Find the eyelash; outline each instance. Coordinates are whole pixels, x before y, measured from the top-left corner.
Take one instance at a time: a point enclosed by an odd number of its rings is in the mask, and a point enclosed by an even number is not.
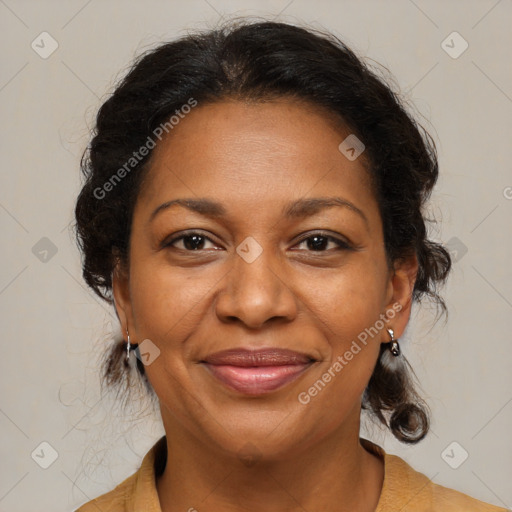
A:
[[[352,248],[349,243],[325,233],[320,232],[316,232],[300,239],[295,245],[301,244],[314,237],[321,237],[333,242],[339,246],[335,250],[351,250]],[[163,244],[161,248],[172,248],[191,253],[195,252],[199,252],[205,249],[190,250],[173,247],[173,244],[188,237],[197,235],[210,242],[215,245],[213,240],[200,232],[194,231],[190,231],[180,235],[180,236],[174,238],[168,242]],[[330,249],[316,251],[312,250],[307,252],[319,253],[324,252],[331,252]]]

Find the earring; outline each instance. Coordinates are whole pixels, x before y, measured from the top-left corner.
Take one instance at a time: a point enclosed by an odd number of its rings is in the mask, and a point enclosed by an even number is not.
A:
[[[390,335],[391,339],[390,348],[389,348],[391,352],[395,357],[400,355],[400,349],[399,345],[398,340],[394,338],[394,333],[393,329],[387,328],[388,334]]]
[[[128,329],[126,329],[127,335],[127,352],[126,359],[129,360],[130,350],[130,338],[129,334]]]

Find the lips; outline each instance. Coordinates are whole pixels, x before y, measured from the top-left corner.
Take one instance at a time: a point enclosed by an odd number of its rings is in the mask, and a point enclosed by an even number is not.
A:
[[[229,388],[238,392],[248,395],[259,395],[269,393],[278,389],[295,380],[307,370],[315,361],[311,356],[290,350],[273,348],[271,349],[252,350],[246,349],[233,349],[215,353],[208,356],[201,362],[213,376]]]

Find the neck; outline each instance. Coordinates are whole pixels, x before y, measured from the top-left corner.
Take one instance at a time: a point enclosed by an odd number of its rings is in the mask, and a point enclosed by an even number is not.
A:
[[[163,417],[165,427],[168,458],[164,472],[156,481],[162,512],[205,510],[212,512],[238,512],[250,510],[264,510],[270,512],[297,512],[307,510],[321,510],[325,512],[373,512],[376,508],[381,492],[384,475],[384,465],[381,459],[365,450],[359,442],[359,413],[350,425],[306,449],[276,460],[255,459],[248,458],[241,461],[239,457],[230,456],[212,447],[213,443],[206,445],[191,435],[189,431]]]

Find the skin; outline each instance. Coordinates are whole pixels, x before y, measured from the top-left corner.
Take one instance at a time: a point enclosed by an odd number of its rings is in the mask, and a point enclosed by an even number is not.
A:
[[[309,389],[349,349],[356,337],[396,303],[402,308],[388,324],[399,338],[407,325],[418,262],[411,258],[390,270],[386,260],[380,214],[361,157],[351,162],[337,148],[350,132],[335,124],[323,111],[311,105],[283,99],[262,103],[227,101],[195,107],[154,150],[146,183],[138,197],[133,216],[129,270],[117,265],[113,286],[116,309],[124,331],[129,328],[131,343],[151,339],[161,353],[145,370],[158,397],[170,455],[157,487],[163,512],[194,509],[212,512],[267,511],[373,511],[377,507],[384,475],[383,461],[361,448],[359,433],[362,395],[377,361],[380,344],[390,342],[385,327],[305,406],[298,401],[298,394]],[[199,363],[208,354],[240,346],[285,348],[312,354],[317,361],[295,381],[265,396],[247,396],[226,388]],[[335,196],[351,201],[367,220],[348,207],[329,207],[302,218],[284,218],[283,209],[288,202],[303,198]],[[159,213],[150,223],[150,215],[161,203],[178,198],[209,198],[224,204],[227,215],[216,219],[175,205]],[[235,251],[246,237],[254,237],[263,252],[250,264]],[[312,236],[320,230],[350,244],[348,250],[327,239],[319,251],[301,235]],[[182,239],[162,247],[185,230],[195,230],[213,241],[204,240],[195,251]],[[242,457],[251,452],[256,460],[250,464]]]

